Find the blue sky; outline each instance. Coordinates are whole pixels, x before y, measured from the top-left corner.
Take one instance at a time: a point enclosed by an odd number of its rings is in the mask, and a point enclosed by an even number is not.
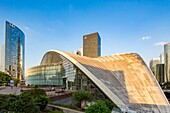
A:
[[[166,42],[170,42],[170,0],[0,0],[0,44],[4,44],[4,21],[7,20],[11,22],[23,30],[26,36],[26,47],[25,51],[26,63],[26,69],[32,66],[39,65],[40,62],[43,56],[48,50],[52,49],[56,49],[70,52],[82,46],[82,37],[86,34],[95,32],[99,32],[102,39],[102,56],[117,53],[139,53],[148,65],[149,60],[154,57],[158,57],[163,50],[162,43]]]

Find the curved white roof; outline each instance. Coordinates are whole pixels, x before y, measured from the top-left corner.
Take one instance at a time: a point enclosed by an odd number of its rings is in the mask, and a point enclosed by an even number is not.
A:
[[[46,53],[43,58],[41,63],[45,63],[48,59],[48,63],[51,62],[55,62],[55,60],[52,56],[53,60],[49,60],[49,59],[45,57],[46,55],[53,54],[53,55],[57,54],[61,55],[66,58],[75,65],[90,79],[110,98],[119,108],[122,108],[126,106],[130,109],[136,111],[145,110],[144,112],[150,111],[148,110],[160,113],[166,113],[170,112],[170,109],[169,104],[164,94],[158,84],[155,78],[150,71],[140,56],[136,54],[119,54],[96,58],[92,58],[76,55],[70,53],[64,52],[57,50],[51,50]]]

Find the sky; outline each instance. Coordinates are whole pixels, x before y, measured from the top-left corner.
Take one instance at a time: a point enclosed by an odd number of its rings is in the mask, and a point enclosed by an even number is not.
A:
[[[170,42],[170,0],[0,0],[0,44],[4,44],[4,21],[7,20],[20,28],[25,34],[25,64],[27,69],[33,66],[39,65],[42,58],[45,53],[49,50],[54,49],[61,50],[69,52],[75,50],[83,45],[83,35],[91,33],[98,32],[101,38],[102,50],[102,56],[106,56],[111,54],[120,53],[138,53],[144,60],[148,64],[151,59],[155,57],[159,57],[164,48],[163,44]]]

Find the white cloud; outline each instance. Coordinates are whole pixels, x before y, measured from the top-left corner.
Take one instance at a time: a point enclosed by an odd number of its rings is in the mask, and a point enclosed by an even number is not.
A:
[[[25,26],[23,27],[27,30],[31,29],[29,27]]]
[[[158,42],[153,45],[157,46],[162,46],[168,43],[169,42]]]
[[[142,40],[147,40],[151,38],[150,36],[146,36],[142,37]]]

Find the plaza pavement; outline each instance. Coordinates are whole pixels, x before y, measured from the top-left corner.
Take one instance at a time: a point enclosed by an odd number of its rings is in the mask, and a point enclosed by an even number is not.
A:
[[[10,86],[5,86],[4,88],[0,89],[0,94],[11,94],[20,95],[21,94],[20,89],[20,87],[13,87],[12,90]]]

